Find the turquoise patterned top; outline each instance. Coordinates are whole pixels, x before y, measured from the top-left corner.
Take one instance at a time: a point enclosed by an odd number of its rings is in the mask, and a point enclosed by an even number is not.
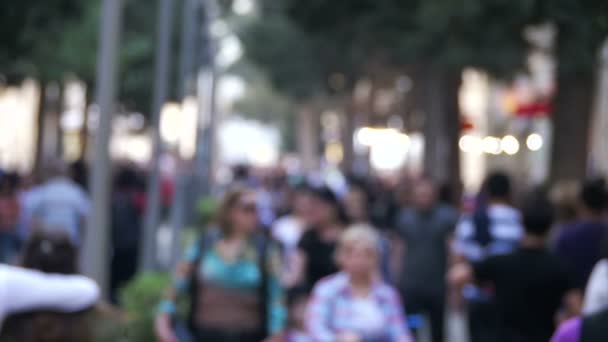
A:
[[[244,249],[239,257],[233,262],[226,262],[219,254],[215,244],[205,252],[198,269],[199,277],[215,285],[229,289],[255,290],[259,287],[262,280],[262,273],[258,265],[258,252],[253,242]],[[271,334],[281,332],[285,325],[287,314],[284,302],[284,292],[280,284],[278,277],[280,270],[280,258],[279,251],[274,248],[269,248],[267,257],[268,291],[268,329]],[[174,314],[176,309],[175,300],[177,295],[187,294],[190,278],[189,274],[177,274],[174,283],[175,296],[170,296],[161,303],[160,310],[165,313]],[[191,265],[195,263],[197,258],[201,253],[199,243],[195,243],[186,250],[184,262]]]

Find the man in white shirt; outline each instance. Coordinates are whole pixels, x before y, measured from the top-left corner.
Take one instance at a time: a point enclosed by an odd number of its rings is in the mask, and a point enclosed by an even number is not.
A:
[[[100,297],[100,290],[96,283],[88,278],[78,275],[63,275],[47,274],[36,271],[0,264],[0,329],[4,319],[11,314],[42,308],[55,310],[63,312],[73,312],[82,310],[95,304]]]

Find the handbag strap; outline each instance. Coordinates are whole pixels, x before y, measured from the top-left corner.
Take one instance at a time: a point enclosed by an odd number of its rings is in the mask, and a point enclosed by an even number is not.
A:
[[[270,332],[268,328],[269,324],[269,309],[268,300],[270,296],[269,291],[269,283],[268,260],[268,238],[263,234],[256,237],[256,245],[258,262],[258,266],[261,274],[260,285],[258,288],[260,301],[260,305],[259,307],[262,327],[262,331],[268,336]]]
[[[199,282],[198,276],[200,267],[201,264],[206,252],[217,239],[217,235],[207,231],[202,233],[197,242],[196,247],[197,245],[196,253],[189,280],[188,287],[190,302],[189,310],[187,319],[188,327],[191,331],[196,331],[196,319],[198,308],[197,308],[199,297],[203,282]]]

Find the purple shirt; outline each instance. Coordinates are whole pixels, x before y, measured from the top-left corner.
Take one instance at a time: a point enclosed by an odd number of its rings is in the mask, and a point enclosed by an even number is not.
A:
[[[335,335],[344,332],[351,332],[358,333],[358,327],[353,326],[353,307],[356,299],[351,293],[349,276],[343,272],[324,278],[317,285],[313,291],[306,318],[306,328],[313,341],[329,342],[335,340]],[[371,291],[371,298],[378,304],[385,323],[382,334],[390,341],[395,341],[404,338],[411,338],[406,323],[402,305],[398,293],[389,285],[379,280],[373,284]]]
[[[561,325],[555,334],[551,341],[552,342],[579,342],[580,340],[582,325],[582,320],[579,316],[579,318],[575,318],[567,321]]]
[[[581,221],[563,227],[556,244],[556,253],[570,262],[572,267],[576,270],[577,282],[577,287],[584,289],[594,266],[601,258],[602,241],[608,229],[608,224],[598,221]]]

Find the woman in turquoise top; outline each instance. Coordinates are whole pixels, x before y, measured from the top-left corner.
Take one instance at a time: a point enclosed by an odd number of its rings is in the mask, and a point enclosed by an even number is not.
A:
[[[286,316],[282,290],[279,283],[280,262],[278,249],[274,248],[259,230],[255,193],[245,190],[238,190],[227,194],[218,212],[218,229],[205,235],[202,239],[187,250],[185,261],[178,267],[174,285],[167,293],[166,299],[161,303],[160,313],[156,322],[156,335],[161,342],[177,342],[171,323],[171,318],[175,313],[175,302],[180,294],[190,294],[192,311],[190,315],[190,326],[196,341],[214,342],[219,341],[259,342],[267,336],[277,333],[283,329]]]

